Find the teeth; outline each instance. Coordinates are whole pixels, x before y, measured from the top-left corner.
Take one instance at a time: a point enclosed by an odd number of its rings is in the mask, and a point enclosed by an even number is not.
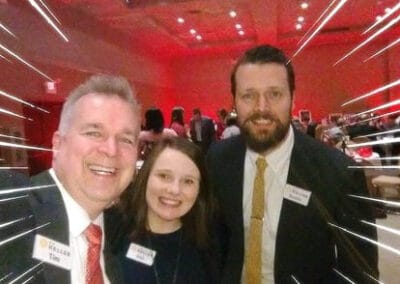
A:
[[[100,175],[110,175],[115,173],[116,172],[116,168],[107,167],[95,165],[90,165],[89,168],[90,170],[95,172]]]
[[[161,203],[172,206],[178,206],[180,203],[180,201],[167,198],[160,197],[160,199]]]
[[[271,120],[267,119],[258,119],[253,121],[256,123],[261,124],[267,124],[271,123]]]

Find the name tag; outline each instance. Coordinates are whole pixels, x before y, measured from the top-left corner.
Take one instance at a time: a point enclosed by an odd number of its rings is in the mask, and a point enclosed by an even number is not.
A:
[[[152,266],[154,262],[154,259],[156,255],[156,251],[147,248],[134,243],[131,243],[126,254],[126,257],[131,259],[149,266]]]
[[[287,184],[284,191],[284,198],[304,206],[308,205],[311,194],[311,192],[295,186],[288,184]]]
[[[40,260],[45,262],[62,268],[67,270],[71,270],[72,260],[70,247],[64,244],[43,236],[41,235],[36,235],[35,238],[33,253],[33,258]]]

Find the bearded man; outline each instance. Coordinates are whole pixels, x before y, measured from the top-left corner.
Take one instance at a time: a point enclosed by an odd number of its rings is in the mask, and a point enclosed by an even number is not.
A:
[[[242,135],[222,141],[211,147],[207,155],[211,181],[217,196],[221,212],[218,229],[219,244],[218,251],[221,258],[222,283],[343,283],[346,277],[357,283],[371,283],[378,277],[377,260],[377,249],[373,242],[377,236],[375,227],[360,222],[364,220],[373,225],[374,221],[370,204],[354,196],[368,196],[364,175],[362,171],[347,169],[354,162],[337,150],[329,147],[297,131],[291,124],[291,115],[295,85],[294,69],[288,59],[280,49],[265,44],[248,50],[238,61],[231,74],[231,89]]]

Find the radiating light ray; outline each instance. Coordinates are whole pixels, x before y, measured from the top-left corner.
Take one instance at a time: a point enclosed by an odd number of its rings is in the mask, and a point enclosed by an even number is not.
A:
[[[362,239],[366,241],[382,248],[396,254],[400,256],[400,250],[399,250],[381,242],[379,242],[361,235],[351,231],[345,228],[339,226],[335,224],[328,222],[328,224],[345,232],[358,238]]]
[[[361,135],[354,138],[361,137],[371,137],[376,136],[383,135],[387,134],[400,132],[400,128],[399,128],[397,129],[396,129],[380,132],[370,134],[366,135]]]
[[[344,106],[355,102],[371,96],[375,94],[379,93],[387,89],[391,88],[395,86],[400,85],[400,79],[383,86],[369,92],[356,98],[350,100],[346,102],[341,105],[342,107]]]
[[[372,158],[368,158],[368,160],[400,160],[400,156],[392,156],[390,157],[380,157]]]
[[[26,119],[32,121],[33,121],[32,119],[16,113],[0,107],[0,113],[1,113],[11,116],[17,117],[22,119]]]
[[[346,168],[353,169],[400,169],[400,166],[398,165],[385,165],[383,166],[349,166]]]
[[[11,63],[13,62],[4,56],[0,54],[0,57],[9,62],[10,63]]]
[[[2,282],[8,278],[12,275],[13,275],[13,272],[10,272],[10,273],[1,278],[0,277],[0,282]]]
[[[48,114],[51,112],[38,106],[32,104],[19,98],[15,96],[13,96],[1,90],[0,91],[0,95],[4,96],[10,99],[21,103],[37,110],[44,112]]]
[[[379,203],[384,203],[382,204],[398,207],[400,207],[400,202],[393,201],[380,199],[368,197],[355,195],[351,194],[348,194],[348,196],[360,199],[365,200],[371,201]]]
[[[21,275],[14,279],[10,282],[7,284],[13,284],[15,283],[25,276],[38,267],[43,264],[43,262],[39,262],[39,263],[30,268],[23,273]]]
[[[367,119],[361,120],[355,123],[357,124],[365,122],[369,122],[369,121],[381,118],[387,116],[398,113],[400,113],[400,110],[395,110],[397,111],[394,111],[386,113],[376,116],[372,117]]]
[[[368,43],[374,39],[379,35],[397,23],[400,19],[400,14],[399,16],[392,20],[387,24],[365,40],[356,47],[349,52],[336,62],[333,66],[334,66],[341,62],[354,53],[359,49],[364,46]]]
[[[301,284],[301,282],[296,279],[294,275],[291,275],[291,277],[296,284]]]
[[[299,48],[294,54],[292,57],[293,59],[308,43],[322,28],[338,11],[347,1],[348,0],[341,0],[337,5],[330,13],[330,14],[326,16],[326,17],[321,23],[315,30],[303,43]]]
[[[385,20],[398,10],[400,7],[400,3],[398,3],[398,4],[391,8],[389,12],[384,15],[378,20],[363,32],[362,35],[366,34],[368,32],[372,29],[377,25],[384,21]]]
[[[8,170],[23,169],[29,169],[29,167],[25,166],[8,166],[10,167],[5,166],[4,167],[0,167],[0,170]]]
[[[5,202],[13,201],[19,199],[23,198],[27,198],[29,196],[27,195],[21,195],[23,196],[19,196],[10,198],[0,199],[0,203]]]
[[[363,112],[358,113],[352,116],[356,117],[354,116],[360,116],[360,115],[376,111],[377,110],[379,110],[400,104],[400,99],[394,101],[384,104],[383,104],[379,106],[368,110]]]
[[[47,226],[52,222],[48,222],[48,223],[43,224],[32,229],[13,236],[9,238],[2,241],[0,241],[0,247],[10,242],[26,235],[30,233],[43,227]]]
[[[361,220],[361,222],[369,225],[382,230],[387,232],[392,233],[396,235],[400,236],[400,230],[395,229],[381,225],[373,223],[363,220]]]
[[[364,63],[375,57],[379,55],[388,49],[399,43],[400,43],[400,38],[398,38],[398,39],[394,41],[374,54],[369,57],[363,61]]]
[[[367,273],[364,271],[363,272],[364,274],[372,280],[379,284],[383,284],[385,283],[377,279],[371,275]]]
[[[1,137],[12,139],[24,141],[28,141],[28,139],[22,137],[12,136],[10,135],[0,134],[0,138]]]
[[[0,28],[2,29],[15,38],[18,38],[14,35],[16,34],[14,34],[4,25],[0,22]]]
[[[50,151],[54,151],[52,149],[48,148],[37,147],[33,146],[29,146],[20,144],[10,143],[2,141],[0,141],[0,146],[15,148],[18,148],[32,150]]]
[[[39,13],[54,30],[65,40],[63,41],[69,42],[69,39],[64,34],[48,16],[38,4],[33,0],[28,0],[31,5],[32,5],[34,9],[36,9]]]
[[[16,219],[15,220],[0,224],[0,229],[6,228],[7,227],[11,225],[33,217],[33,215],[29,215],[29,216]]]
[[[28,62],[26,61],[17,54],[7,48],[1,44],[0,45],[0,49],[1,49],[19,61],[27,66],[41,75],[47,79],[51,81],[55,81],[54,80],[34,66]]]
[[[8,189],[0,190],[0,195],[3,195],[15,193],[28,191],[32,191],[40,189],[43,189],[55,186],[55,184],[51,184],[47,185],[35,186],[30,187],[26,187],[18,188]]]
[[[356,282],[352,281],[349,277],[345,275],[341,272],[338,270],[334,268],[333,269],[334,273],[335,272],[341,277],[349,283],[356,284],[357,284]]]
[[[323,17],[328,11],[331,7],[337,0],[333,0],[323,12],[313,24],[308,30],[302,37],[298,42],[297,44],[298,46],[317,24]]]
[[[43,0],[39,0],[42,5],[43,6],[44,6],[50,15],[60,24],[61,24],[60,20],[59,20],[47,5]]]
[[[380,140],[376,141],[372,141],[360,143],[346,145],[347,148],[354,148],[368,146],[379,145],[383,145],[387,144],[396,143],[400,142],[400,137],[397,137],[393,138],[387,138]]]

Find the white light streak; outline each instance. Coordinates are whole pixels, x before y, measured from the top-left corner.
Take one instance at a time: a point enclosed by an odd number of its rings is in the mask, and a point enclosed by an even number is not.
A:
[[[353,169],[400,169],[400,166],[396,165],[386,165],[384,166],[349,166],[346,168]]]
[[[18,148],[32,150],[50,151],[54,151],[52,149],[48,148],[37,147],[33,146],[29,146],[20,144],[10,143],[2,141],[0,141],[0,146],[15,148]]]
[[[371,96],[375,94],[379,93],[387,89],[391,88],[395,86],[400,85],[400,79],[383,86],[369,92],[354,99],[350,100],[346,102],[341,105],[342,107],[344,106],[355,102]]]
[[[301,282],[296,279],[294,275],[291,275],[291,277],[293,280],[293,282],[294,280],[296,284],[301,284]]]
[[[62,23],[60,21],[55,15],[48,7],[44,2],[45,1],[39,0],[42,5],[43,6],[44,6],[51,16],[60,24]]]
[[[33,217],[33,215],[29,215],[29,216],[16,219],[15,220],[0,224],[0,229],[2,229],[11,225],[22,221]]]
[[[8,278],[14,273],[12,272],[10,272],[10,273],[1,278],[0,277],[0,282],[2,282]]]
[[[0,22],[0,28],[2,29],[15,38],[18,38],[14,35],[16,34],[14,34],[4,25]]]
[[[379,203],[384,203],[382,204],[393,206],[400,207],[400,202],[386,200],[373,198],[369,197],[355,195],[349,194],[348,196],[360,199],[371,201]]]
[[[23,169],[29,169],[29,167],[25,166],[12,167],[12,166],[10,167],[0,167],[0,170],[8,170]]]
[[[19,199],[23,198],[27,198],[29,196],[27,195],[21,195],[23,196],[19,196],[10,198],[0,199],[0,203],[5,202],[13,201]]]
[[[63,33],[55,24],[46,14],[40,6],[33,0],[28,0],[29,2],[39,13],[54,30],[65,40],[63,41],[69,42],[69,39]]]
[[[395,234],[399,236],[400,236],[400,230],[395,229],[381,225],[369,222],[364,220],[360,220],[361,222],[377,228],[385,231],[391,233]]]
[[[9,238],[2,241],[0,241],[0,247],[5,244],[10,242],[32,232],[33,231],[37,230],[50,224],[52,222],[48,222],[48,223],[38,226],[32,229],[21,233]]]
[[[21,137],[20,137],[8,135],[2,134],[0,134],[0,138],[1,137],[12,139],[24,141],[25,141],[29,140]]]
[[[383,135],[387,134],[400,132],[400,128],[399,128],[397,129],[396,129],[380,132],[375,133],[366,135],[361,135],[356,137],[356,138],[359,137],[371,137],[376,136]]]
[[[6,97],[11,100],[16,101],[25,105],[29,106],[29,107],[37,109],[46,113],[50,113],[50,112],[46,110],[32,104],[24,100],[23,100],[16,96],[10,94],[2,90],[0,90],[0,95]]]
[[[16,278],[12,281],[7,284],[13,284],[20,280],[23,277],[38,267],[43,264],[43,262],[39,262],[39,263],[29,269]]]
[[[383,145],[387,144],[396,143],[400,142],[400,137],[396,137],[398,138],[387,138],[380,140],[376,141],[372,141],[361,143],[346,145],[348,149],[349,148],[353,148],[367,146],[379,145]]]
[[[363,273],[368,277],[373,280],[377,283],[379,284],[383,284],[385,283],[381,281],[372,276],[364,271]]]
[[[0,57],[7,61],[7,62],[11,63],[13,62],[4,56],[0,54]]]
[[[345,228],[339,226],[332,223],[328,222],[328,224],[341,230],[347,233],[364,240],[366,241],[382,248],[396,254],[400,256],[400,250],[394,248],[381,242],[378,242],[374,240],[368,238],[359,234],[353,232]]]
[[[55,186],[55,184],[50,184],[48,185],[35,186],[29,187],[16,188],[10,189],[0,190],[0,196],[3,195],[16,193],[28,191],[33,191],[35,190],[49,188]]]
[[[28,118],[19,114],[16,113],[0,107],[0,113],[1,113],[11,116],[17,117],[22,119],[26,119],[32,121],[34,121],[30,118]]]
[[[357,284],[357,283],[353,281],[347,276],[342,273],[338,270],[334,268],[333,269],[334,273],[335,272],[340,276],[347,281],[349,282],[347,283]]]
[[[298,42],[297,45],[299,45],[310,32],[314,27],[329,10],[331,7],[337,0],[333,0],[324,11],[308,30]]]
[[[355,124],[357,124],[370,121],[373,120],[381,118],[385,116],[390,116],[388,115],[399,113],[400,111],[400,110],[395,110],[397,111],[394,111],[386,113],[376,116],[366,119],[359,121]]]
[[[400,38],[398,38],[398,39],[394,41],[382,49],[380,50],[376,53],[372,55],[363,61],[364,63],[375,57],[388,49],[392,47],[400,42]]]
[[[397,105],[398,104],[400,104],[400,99],[396,100],[395,101],[384,104],[381,105],[372,109],[362,112],[356,114],[353,116],[358,116],[366,113],[373,112],[377,110],[383,109],[386,108]]]
[[[7,48],[1,44],[0,45],[0,49],[4,50],[6,52],[10,55],[17,59],[19,61],[27,66],[41,75],[47,79],[51,81],[55,81],[54,80],[44,73],[34,66],[28,62],[26,61],[17,54]]]
[[[400,19],[400,14],[399,16],[392,20],[387,24],[383,27],[377,31],[372,35],[352,50],[345,55],[335,63],[334,63],[333,67],[334,66],[341,62],[348,57],[354,53],[359,49],[364,46],[368,43],[374,39],[379,35],[397,23]]]
[[[341,0],[340,2],[331,12],[321,23],[315,30],[304,42],[300,47],[295,53],[292,57],[295,57],[306,45],[322,28],[338,11],[347,1],[348,0]]]
[[[399,3],[393,7],[390,12],[385,14],[382,18],[382,15],[375,23],[365,30],[362,34],[363,35],[370,31],[372,29],[377,25],[382,22],[394,13],[400,8],[400,3]]]

